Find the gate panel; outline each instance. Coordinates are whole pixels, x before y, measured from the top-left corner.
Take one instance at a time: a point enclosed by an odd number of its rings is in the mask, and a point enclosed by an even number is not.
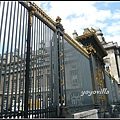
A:
[[[25,73],[25,58],[26,60],[25,52],[26,46],[27,32],[28,14],[27,9],[17,2],[4,2],[2,1],[0,5],[1,11],[2,9],[2,14],[0,18],[0,24],[1,22],[0,31],[0,56],[1,54],[0,69],[1,67],[0,74],[0,111],[1,117],[14,116],[14,118],[17,114],[19,117],[19,106],[22,106],[22,108],[23,102],[22,100],[24,95],[24,91]]]
[[[106,85],[106,89],[107,88],[109,92],[108,97],[108,104],[109,102],[108,106],[109,105],[113,104],[113,96],[112,85],[111,81],[112,83],[111,77],[109,75],[105,74]]]
[[[119,92],[118,83],[115,79],[114,81],[115,87],[114,85],[115,89],[115,90],[117,101],[118,102],[120,98],[119,96]]]
[[[119,96],[118,83],[115,79],[115,78],[110,75],[111,81],[112,95],[113,100],[113,104],[119,103]]]
[[[65,40],[64,39],[64,44],[65,66],[65,70],[66,88],[66,104],[71,112],[77,112],[92,109],[93,107],[93,95],[89,93],[92,92],[92,83],[90,69],[89,59],[83,54],[76,49],[74,45],[72,45]]]
[[[32,118],[35,114],[35,117],[43,117],[47,118],[50,117],[54,117],[56,113],[56,107],[52,106],[55,101],[54,97],[55,98],[53,93],[54,91],[52,87],[53,82],[51,78],[53,77],[52,69],[51,68],[53,63],[52,62],[51,57],[53,56],[49,56],[53,54],[51,50],[53,48],[51,44],[53,37],[54,33],[55,32],[51,29],[43,22],[36,16],[33,16],[31,32],[31,36],[30,51],[30,74],[29,79],[30,77],[29,88],[29,110],[30,108],[29,114],[29,118],[32,112]]]
[[[0,117],[10,118],[12,117],[17,118],[28,117],[32,118],[36,117],[40,118],[45,117],[43,118],[55,117],[57,112],[56,109],[56,100],[55,87],[54,82],[55,84],[54,78],[55,70],[53,66],[55,62],[54,57],[55,50],[54,49],[55,31],[52,26],[43,20],[40,15],[35,12],[32,17],[29,14],[30,7],[23,2],[11,1],[7,2],[1,1],[0,6],[2,13],[0,16],[0,73]],[[29,23],[30,25],[32,27],[29,27]],[[26,108],[28,108],[26,112]],[[30,42],[30,47],[29,45]]]

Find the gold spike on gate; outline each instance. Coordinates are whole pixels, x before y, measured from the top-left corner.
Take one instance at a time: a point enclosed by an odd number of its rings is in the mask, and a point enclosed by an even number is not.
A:
[[[65,69],[64,68],[62,65],[60,68],[61,71]]]
[[[62,80],[61,84],[64,85],[64,80]]]
[[[60,57],[64,56],[63,55],[63,52],[60,52]]]
[[[62,99],[63,103],[65,99],[64,98],[63,96]]]

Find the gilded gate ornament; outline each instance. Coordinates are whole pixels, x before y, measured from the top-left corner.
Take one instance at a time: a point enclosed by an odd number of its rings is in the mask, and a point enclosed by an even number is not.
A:
[[[90,45],[85,47],[89,54],[94,53],[96,53],[96,51],[93,47],[93,46]]]
[[[100,90],[103,90],[104,88],[103,78],[102,73],[102,69],[101,71],[98,67],[97,70],[97,74],[96,78],[98,78],[96,80],[99,85],[98,85]],[[101,94],[98,96],[100,101],[107,101],[106,95],[105,94]],[[102,104],[102,107],[105,111],[107,109],[106,105]]]
[[[91,27],[91,29],[87,28],[85,28],[83,34],[95,33],[97,31],[95,29]]]
[[[61,22],[61,18],[58,16],[57,15],[56,22],[56,23],[60,23]]]
[[[32,26],[32,21],[33,15],[36,10],[31,4],[30,6],[30,11],[31,9],[30,14],[30,26]]]

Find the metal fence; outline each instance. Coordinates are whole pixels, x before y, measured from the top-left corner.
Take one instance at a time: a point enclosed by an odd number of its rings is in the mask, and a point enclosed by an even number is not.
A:
[[[55,117],[57,114],[56,110],[55,91],[53,87],[54,81],[53,76],[54,70],[52,66],[54,64],[54,60],[52,60],[52,56],[54,49],[52,42],[54,43],[53,37],[56,31],[48,24],[36,13],[31,13],[35,10],[31,8],[35,5],[30,6],[23,2],[11,2],[13,1],[5,2],[1,1],[0,5],[2,13],[0,19],[1,24],[0,29],[0,57],[1,55],[0,62],[0,83],[1,81],[0,88],[0,111],[1,117],[33,117]]]
[[[120,99],[119,95],[118,91],[119,93],[118,89],[118,85],[114,78],[107,72],[105,73],[106,87],[107,88],[109,92],[108,97],[108,102],[107,100],[108,104],[107,102],[108,106],[108,110],[112,118],[113,117],[117,117],[118,118],[119,117],[120,109]]]
[[[100,109],[104,109],[104,111],[109,111],[110,114],[112,114],[110,106],[115,103],[116,104],[119,98],[117,82],[104,71],[104,67],[99,60],[94,54],[89,54],[89,52],[82,47],[77,41],[72,39],[69,35],[64,32],[64,28],[60,22],[61,18],[57,17],[56,22],[55,22],[38,6],[34,3],[28,2],[6,1],[1,1],[0,4],[1,11],[0,18],[0,117],[3,118],[43,118],[60,117],[60,108],[64,106],[68,107],[70,114],[87,110],[94,109],[92,108]],[[94,94],[90,92],[94,91],[99,91],[104,88],[108,88],[109,94]],[[99,107],[95,108],[97,104]]]

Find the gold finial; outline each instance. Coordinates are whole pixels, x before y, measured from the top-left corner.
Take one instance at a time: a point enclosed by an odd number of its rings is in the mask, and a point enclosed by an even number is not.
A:
[[[83,34],[89,34],[90,32],[89,28],[85,28]]]
[[[83,34],[95,33],[97,31],[95,29],[91,27],[91,29],[87,28],[85,28]]]
[[[56,22],[56,23],[60,23],[61,22],[61,18],[58,16],[57,15]]]
[[[91,30],[90,31],[95,33],[97,31],[95,29],[91,27]]]

